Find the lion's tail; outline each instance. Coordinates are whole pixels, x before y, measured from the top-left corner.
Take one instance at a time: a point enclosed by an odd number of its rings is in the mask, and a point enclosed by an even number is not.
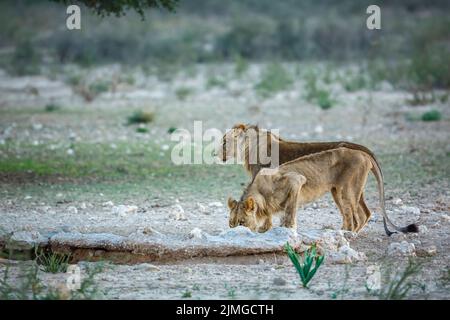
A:
[[[384,228],[387,235],[389,236],[395,232],[390,231],[387,225],[391,226],[394,229],[403,233],[418,232],[418,228],[416,224],[411,224],[404,227],[398,227],[391,221],[387,215],[385,208],[385,195],[384,190],[383,177],[381,169],[374,155],[370,152],[369,157],[372,164],[372,171],[377,181],[381,210],[382,211]]]

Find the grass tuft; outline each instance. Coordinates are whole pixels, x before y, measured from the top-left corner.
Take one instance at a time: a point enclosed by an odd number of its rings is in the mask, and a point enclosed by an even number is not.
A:
[[[36,262],[39,266],[40,270],[49,273],[62,273],[67,271],[68,263],[69,265],[70,255],[61,254],[49,251],[45,251],[42,249],[38,250],[36,247],[35,251],[36,257]]]
[[[135,111],[132,115],[128,117],[128,124],[138,124],[149,123],[153,121],[155,116],[156,115],[152,112],[139,111]]]

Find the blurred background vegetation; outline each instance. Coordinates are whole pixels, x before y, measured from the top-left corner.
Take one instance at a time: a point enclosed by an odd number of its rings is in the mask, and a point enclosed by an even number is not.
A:
[[[146,9],[144,19],[139,12],[131,10],[121,17],[114,16],[100,17],[92,10],[82,7],[82,30],[69,32],[65,27],[66,14],[62,4],[46,0],[20,0],[16,1],[1,1],[0,6],[0,67],[15,75],[36,74],[47,68],[56,68],[64,64],[75,64],[85,67],[102,64],[118,63],[126,65],[138,65],[148,69],[158,65],[168,69],[198,63],[231,61],[236,63],[238,68],[245,69],[246,62],[285,61],[332,61],[336,63],[359,63],[362,69],[375,81],[387,80],[395,86],[416,91],[450,87],[450,2],[445,0],[378,1],[382,14],[382,30],[372,31],[366,28],[366,8],[373,2],[368,0],[350,1],[285,0],[281,1],[263,0],[218,1],[204,0],[181,0],[176,7],[176,12],[158,9]],[[353,82],[350,86],[361,85]]]

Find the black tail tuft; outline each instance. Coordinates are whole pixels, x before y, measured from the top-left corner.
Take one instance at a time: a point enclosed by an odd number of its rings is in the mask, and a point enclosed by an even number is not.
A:
[[[417,225],[415,224],[411,224],[407,226],[403,228],[402,227],[402,232],[407,233],[418,233],[419,231],[419,229]]]

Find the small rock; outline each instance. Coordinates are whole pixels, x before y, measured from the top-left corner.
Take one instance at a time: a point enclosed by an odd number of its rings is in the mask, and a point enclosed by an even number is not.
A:
[[[85,202],[82,202],[80,205],[80,209],[84,210],[87,209],[87,206]]]
[[[169,145],[165,144],[161,146],[161,149],[164,151],[170,150],[168,149],[170,148]]]
[[[410,243],[406,241],[401,241],[403,242],[394,242],[390,244],[387,250],[388,255],[397,256],[395,255],[411,256],[415,256],[415,247],[413,243]]]
[[[39,232],[35,231],[19,231],[13,233],[8,242],[7,247],[11,249],[22,250],[27,250],[31,249],[37,245],[46,241],[47,239],[40,234]]]
[[[196,204],[199,211],[204,214],[209,214],[207,207],[200,203],[198,203]]]
[[[396,198],[391,202],[395,205],[402,205],[403,203],[402,199],[398,198]]]
[[[406,206],[401,206],[400,209],[404,212],[411,213],[415,215],[420,215],[420,209],[416,207]]]
[[[273,284],[278,286],[282,286],[286,285],[287,281],[286,283],[286,280],[280,277],[277,277],[273,279]]]
[[[450,216],[446,214],[443,214],[441,217],[441,219],[445,222],[449,223],[450,221]]]
[[[32,125],[33,129],[34,130],[38,131],[42,129],[43,127],[43,125],[39,123],[36,123]]]
[[[32,198],[32,196],[27,195],[27,197],[26,195],[24,199],[27,200],[33,199]]]
[[[158,266],[152,264],[146,263],[142,264],[141,267],[143,267],[148,271],[156,272],[161,270],[160,269]]]
[[[137,212],[138,208],[137,206],[133,205],[130,206],[126,205],[120,205],[113,207],[112,212],[122,217],[128,216],[130,214]]]
[[[169,218],[179,221],[183,221],[187,220],[184,210],[180,204],[177,204],[173,206],[172,211],[169,215]]]
[[[77,214],[78,212],[77,208],[73,206],[69,206],[67,209],[67,211],[71,214]]]
[[[213,202],[209,203],[209,206],[212,207],[223,207],[223,204],[221,202],[215,201],[217,202]]]
[[[426,233],[428,232],[428,228],[424,225],[419,225],[418,228],[419,229],[419,233]]]
[[[359,252],[353,249],[349,246],[348,245],[344,245],[339,248],[337,252],[333,253],[330,254],[331,258],[331,260],[335,263],[346,264],[358,261],[363,261],[368,260],[366,256],[363,252]]]
[[[424,248],[418,248],[416,251],[416,255],[420,257],[430,257],[436,255],[437,251],[437,249],[435,245]]]
[[[110,207],[114,206],[114,203],[112,201],[109,201],[105,202],[101,205],[104,207],[105,207],[112,206]]]
[[[324,132],[322,131],[324,130],[322,126],[321,125],[317,125],[314,129],[314,132],[319,134]]]
[[[66,151],[67,155],[71,156],[75,154],[73,153],[75,153],[73,149],[69,149]]]
[[[194,239],[194,238],[197,239],[202,239],[203,237],[203,231],[199,228],[195,228],[189,232],[189,238]]]

